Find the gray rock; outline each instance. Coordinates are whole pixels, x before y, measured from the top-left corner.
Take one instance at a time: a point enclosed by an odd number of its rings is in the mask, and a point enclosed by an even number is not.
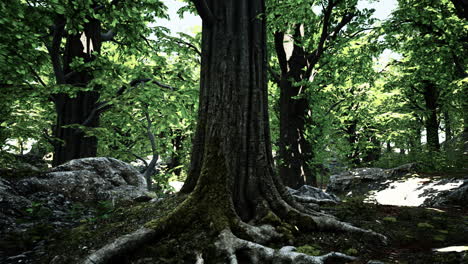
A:
[[[375,188],[377,186],[371,186],[374,184],[378,185],[383,184],[389,179],[399,177],[409,173],[417,171],[419,165],[415,163],[407,164],[392,169],[370,168],[360,168],[354,169],[338,174],[330,176],[330,181],[327,187],[327,191],[336,194],[342,194],[350,191],[364,193],[371,189]]]
[[[113,158],[98,157],[96,158],[88,158],[73,160],[54,168],[43,176],[24,179],[17,182],[16,187],[23,194],[28,194],[40,192],[51,192],[61,194],[69,200],[74,201],[86,202],[106,200],[133,200],[134,198],[146,195],[147,187],[144,177],[135,169],[131,165]]]
[[[31,201],[19,195],[16,191],[11,185],[13,185],[8,181],[0,178],[0,214],[4,215],[17,216],[24,214],[24,210],[23,209],[31,206]],[[0,217],[1,220],[6,218]]]
[[[466,206],[468,203],[468,179],[465,179],[463,183],[460,187],[446,191],[439,192],[435,191],[436,195],[428,199],[424,202],[424,206],[440,207],[443,206],[455,205]],[[455,179],[451,180],[448,182],[458,181]]]

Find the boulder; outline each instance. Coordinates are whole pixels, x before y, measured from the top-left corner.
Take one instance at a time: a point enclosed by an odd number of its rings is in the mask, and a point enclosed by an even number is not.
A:
[[[21,180],[16,183],[16,187],[22,194],[27,195],[39,192],[50,192],[62,195],[69,200],[83,202],[92,202],[106,200],[129,200],[146,195],[147,191],[147,187],[145,179],[137,170],[127,163],[111,158],[102,157],[71,160],[64,164],[51,169],[48,173],[35,177],[28,178]]]
[[[354,169],[338,174],[330,176],[330,180],[326,191],[336,194],[343,194],[352,191],[352,192],[367,193],[369,190],[378,189],[376,185],[384,185],[390,179],[399,177],[417,171],[420,166],[416,163],[409,164],[406,164],[392,169],[370,168],[360,168]]]
[[[155,197],[146,191],[146,182],[142,175],[130,165],[114,158],[101,158],[80,159],[71,161],[45,172],[29,167],[25,168],[0,170],[0,263],[10,264],[17,263],[37,263],[37,259],[47,252],[46,243],[48,232],[52,230],[61,230],[70,228],[80,224],[82,220],[94,219],[102,214],[101,201],[110,200],[127,200],[135,202],[146,202]],[[31,236],[38,240],[24,248],[16,246],[25,242],[31,243]],[[40,237],[35,234],[40,230]]]
[[[0,230],[11,227],[15,221],[15,217],[19,217],[24,215],[26,213],[25,209],[31,206],[31,201],[21,196],[11,187],[11,183],[8,181],[0,178]]]
[[[468,179],[464,179],[462,185],[457,188],[452,189],[440,192],[438,192],[432,197],[428,199],[424,202],[424,206],[439,207],[443,207],[453,205],[466,206],[468,203]],[[450,182],[457,182],[457,179],[454,179]]]

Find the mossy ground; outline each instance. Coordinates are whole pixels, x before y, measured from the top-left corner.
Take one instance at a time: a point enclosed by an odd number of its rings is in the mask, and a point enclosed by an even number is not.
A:
[[[304,233],[297,229],[290,230],[294,238],[293,245],[297,247],[299,251],[313,255],[325,254],[331,251],[336,251],[360,257],[355,263],[366,263],[370,260],[379,260],[385,263],[439,263],[443,264],[456,263],[468,263],[468,257],[462,253],[436,253],[432,249],[450,246],[468,246],[468,210],[464,208],[446,208],[439,210],[424,208],[385,206],[363,203],[361,199],[356,198],[324,209],[341,219],[357,226],[373,230],[384,234],[389,237],[389,244],[385,246],[379,245],[374,241],[366,240],[360,235],[320,232]],[[56,255],[71,256],[76,260],[82,258],[91,251],[124,234],[132,232],[150,220],[164,216],[184,200],[185,196],[172,196],[159,203],[140,203],[124,205],[115,209],[105,218],[97,218],[78,227],[51,238],[48,257],[44,258],[42,262],[47,263]],[[149,244],[142,248],[134,254],[125,256],[120,259],[124,263],[131,259],[139,259],[139,263],[195,263],[193,251],[203,252],[205,256],[215,256],[213,244],[216,235],[213,231],[202,226],[196,220],[191,226],[175,234],[170,234],[160,238],[153,244]],[[277,248],[288,242],[276,242],[270,246]],[[205,259],[206,263],[222,263],[218,260]]]
[[[423,264],[436,263],[443,264],[454,263],[468,263],[468,254],[460,253],[442,253],[434,252],[434,249],[452,246],[468,246],[468,210],[464,208],[446,208],[440,209],[416,207],[402,207],[370,204],[362,202],[362,199],[356,198],[326,209],[342,220],[363,228],[369,229],[386,235],[389,239],[389,245],[379,245],[372,241],[366,241],[360,235],[354,236],[347,234],[326,233],[304,234],[296,235],[295,246],[300,246],[300,250],[304,252],[312,252],[316,254],[324,254],[330,251],[337,251],[359,257],[354,263],[366,263],[370,260],[377,260],[387,263],[419,263]]]

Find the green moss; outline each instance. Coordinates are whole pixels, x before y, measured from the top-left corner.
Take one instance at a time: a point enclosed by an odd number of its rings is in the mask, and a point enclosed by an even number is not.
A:
[[[397,222],[396,218],[394,217],[385,217],[384,216],[383,221],[390,222]]]
[[[304,245],[297,248],[297,252],[302,253],[313,256],[317,256],[322,254],[321,253],[320,246],[316,245]]]
[[[434,226],[426,222],[420,222],[422,223],[418,223],[417,226],[419,228],[429,229],[433,229],[434,227]]]
[[[357,255],[358,255],[358,250],[354,248],[350,248],[346,250],[345,253],[345,254],[354,256]]]
[[[262,216],[261,220],[257,223],[261,225],[266,224],[268,224],[274,226],[278,226],[282,224],[282,222],[280,218],[275,214],[271,211],[267,211],[269,212],[263,217]]]

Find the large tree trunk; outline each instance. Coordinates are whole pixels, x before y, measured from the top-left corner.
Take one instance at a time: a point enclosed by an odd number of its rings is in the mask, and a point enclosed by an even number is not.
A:
[[[54,151],[53,166],[56,166],[72,159],[97,156],[97,138],[86,136],[82,129],[66,127],[72,125],[83,125],[90,128],[99,127],[99,114],[92,114],[99,97],[99,93],[95,91],[80,91],[74,97],[66,93],[61,93],[54,95],[54,101],[57,117],[54,131],[54,135],[58,140],[54,146]],[[64,63],[63,74],[71,76],[66,79],[66,84],[72,85],[80,89],[86,87],[93,78],[91,73],[85,71],[75,72],[70,66],[75,59],[82,58],[86,63],[95,59],[91,52],[100,52],[101,42],[100,37],[101,31],[100,22],[96,19],[85,25],[84,37],[80,34],[67,36],[65,52],[63,59]]]
[[[182,190],[191,194],[180,205],[166,216],[146,224],[144,228],[120,238],[95,252],[86,259],[85,264],[109,263],[113,258],[156,238],[169,234],[173,235],[186,229],[200,228],[198,231],[219,234],[215,252],[223,257],[217,261],[210,259],[210,263],[295,263],[296,257],[309,261],[301,263],[324,263],[325,258],[271,249],[259,244],[279,237],[272,224],[284,221],[302,232],[309,230],[336,230],[361,233],[384,239],[381,235],[354,227],[321,213],[314,212],[294,200],[274,172],[271,148],[267,101],[266,48],[265,21],[258,17],[264,13],[264,0],[210,0],[206,1],[194,1],[203,19],[201,82],[199,116],[192,154],[191,168],[186,182]],[[273,219],[266,225],[262,225],[266,219]],[[246,256],[240,252],[253,252]]]
[[[438,97],[438,89],[434,84],[430,83],[425,83],[424,92],[425,105],[427,111],[425,123],[426,130],[427,136],[427,141],[428,147],[430,151],[439,151],[440,149],[438,130],[439,125],[437,117]]]
[[[198,123],[189,178],[182,190],[186,192],[192,191],[196,182],[216,183],[215,190],[232,194],[232,201],[238,215],[245,220],[250,220],[255,216],[260,205],[273,198],[276,188],[273,171],[268,119],[265,33],[264,21],[255,17],[263,11],[263,1],[231,0],[227,1],[208,1],[214,15],[223,19],[209,26],[205,22],[202,38],[202,65],[200,100]],[[220,186],[220,182],[226,186]]]

